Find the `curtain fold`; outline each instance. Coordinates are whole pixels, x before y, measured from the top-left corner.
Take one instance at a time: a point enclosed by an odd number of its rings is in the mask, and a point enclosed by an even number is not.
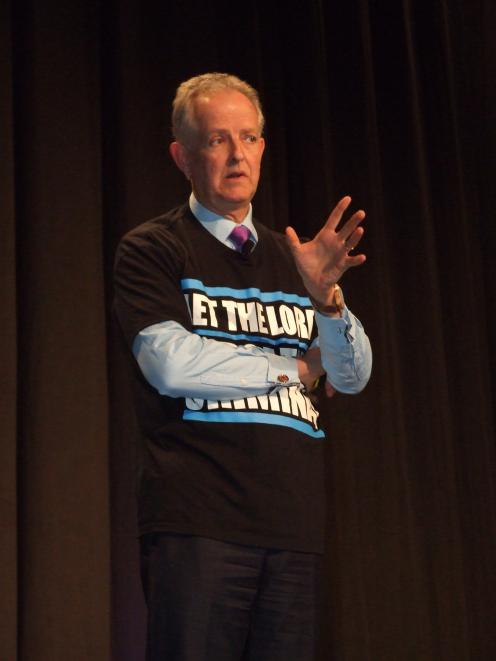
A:
[[[2,596],[0,600],[0,630],[1,652],[9,659],[16,661],[17,649],[17,498],[17,334],[16,311],[17,298],[16,275],[16,237],[14,187],[12,61],[11,26],[10,6],[3,4],[0,8],[0,79],[4,81],[2,94],[0,98],[0,142],[2,153],[0,161],[0,198],[1,202],[0,281],[1,304],[0,309],[0,363],[3,367],[0,371],[0,529],[0,583]]]
[[[2,291],[0,495],[0,658],[12,661],[141,661],[144,657],[144,605],[139,580],[134,495],[136,437],[126,360],[111,315],[113,253],[119,239],[129,228],[186,200],[189,187],[168,157],[170,102],[179,81],[208,70],[230,71],[260,89],[267,119],[263,180],[254,202],[255,216],[276,230],[292,224],[302,236],[315,234],[340,196],[351,193],[354,207],[367,210],[363,244],[368,263],[342,278],[346,301],[366,326],[375,351],[372,382],[359,397],[337,396],[321,405],[328,434],[329,517],[322,592],[320,661],[479,661],[496,657],[493,629],[496,613],[495,348],[495,136],[496,8],[484,0],[437,0],[426,6],[408,0],[384,4],[355,0],[345,3],[312,1],[290,8],[252,0],[236,13],[227,1],[166,3],[24,0],[1,7],[0,71],[3,79],[0,268]]]
[[[15,120],[13,126],[15,170],[15,223],[17,238],[17,396],[19,416],[16,451],[18,483],[17,500],[19,659],[57,659],[110,658],[110,598],[107,388],[105,310],[104,306],[100,151],[101,135],[98,56],[99,15],[84,2],[65,4],[35,2],[13,7],[13,81]]]

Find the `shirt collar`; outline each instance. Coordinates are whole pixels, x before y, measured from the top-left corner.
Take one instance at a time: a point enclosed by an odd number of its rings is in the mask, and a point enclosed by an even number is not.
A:
[[[225,245],[229,247],[234,248],[228,238],[233,229],[238,223],[224,217],[204,207],[196,198],[192,191],[189,200],[189,205],[193,214],[206,230]],[[252,220],[252,205],[250,204],[246,215],[242,222],[250,231],[255,242],[258,242],[258,236]]]

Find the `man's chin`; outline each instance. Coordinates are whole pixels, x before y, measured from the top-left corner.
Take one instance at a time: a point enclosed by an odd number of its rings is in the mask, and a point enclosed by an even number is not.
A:
[[[195,195],[198,201],[205,207],[211,211],[219,214],[223,216],[229,216],[233,215],[239,220],[240,214],[244,216],[247,212],[255,191],[250,190],[240,191],[221,191],[214,195],[212,194],[203,196],[200,192],[196,191]]]
[[[249,191],[245,190],[243,191],[231,191],[223,192],[219,197],[219,202],[227,206],[238,206],[249,205],[255,193],[251,190]]]

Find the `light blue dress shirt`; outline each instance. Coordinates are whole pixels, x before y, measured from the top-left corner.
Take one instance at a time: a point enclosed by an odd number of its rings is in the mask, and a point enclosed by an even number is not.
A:
[[[133,353],[146,379],[160,394],[172,397],[184,397],[208,399],[233,399],[264,394],[272,388],[280,385],[278,376],[285,374],[288,378],[284,385],[300,385],[296,357],[273,354],[269,349],[249,344],[240,346],[200,336],[187,330],[177,322],[169,320],[147,327],[136,336],[133,345]],[[337,391],[349,394],[358,393],[364,388],[370,376],[372,361],[370,343],[359,320],[345,307],[341,318],[332,318],[316,312],[315,317],[320,335],[312,346],[320,346],[322,365],[327,374],[327,379]],[[225,245],[235,249],[228,237],[236,223],[203,207],[192,193],[189,202],[191,211],[204,228]],[[256,243],[258,237],[252,219],[252,205],[242,222],[249,228]]]

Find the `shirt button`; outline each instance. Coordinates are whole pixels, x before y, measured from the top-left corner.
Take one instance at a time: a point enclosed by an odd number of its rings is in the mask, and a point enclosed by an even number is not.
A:
[[[289,377],[285,374],[281,374],[277,376],[277,381],[281,383],[286,383],[289,381]]]

